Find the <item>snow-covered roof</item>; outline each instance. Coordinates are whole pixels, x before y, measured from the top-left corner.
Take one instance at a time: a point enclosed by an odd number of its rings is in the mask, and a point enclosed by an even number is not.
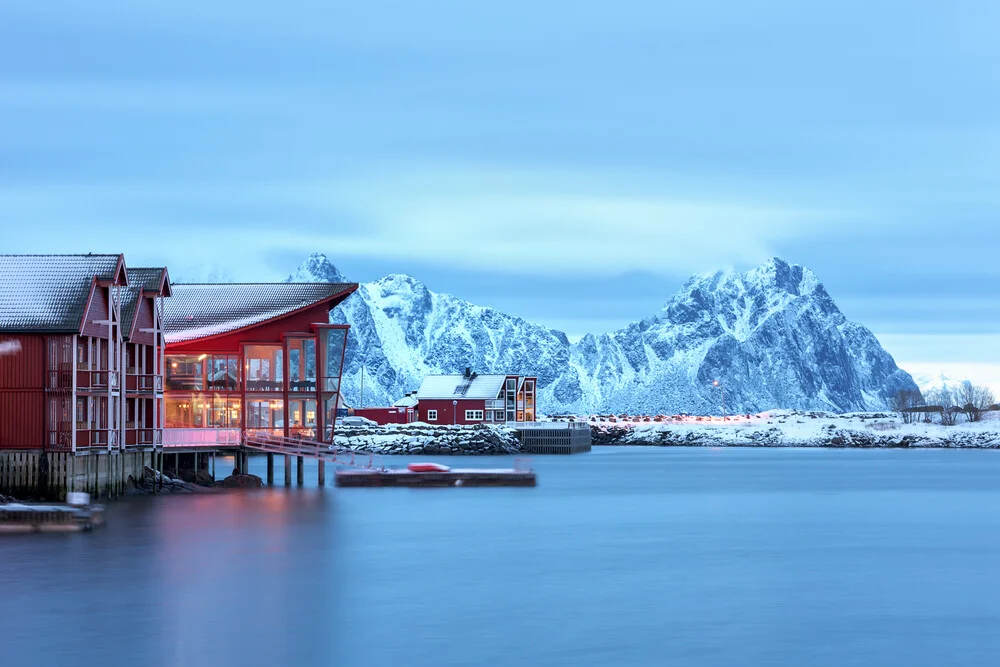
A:
[[[507,377],[506,375],[476,375],[471,378],[467,378],[462,374],[454,375],[430,375],[425,377],[417,394],[417,399],[496,399]]]
[[[209,284],[172,284],[172,297],[164,301],[164,329],[166,343],[177,343],[237,331],[325,301],[334,306],[358,288],[356,283],[213,283]]]
[[[131,335],[139,299],[142,292],[159,292],[162,285],[165,293],[169,296],[169,283],[164,281],[166,270],[165,266],[156,268],[128,268],[126,271],[128,279],[128,287],[122,289],[120,307],[122,329],[126,336]]]
[[[82,255],[0,255],[0,333],[79,333],[94,279],[124,283],[124,257],[120,254]]]
[[[416,407],[419,401],[416,395],[409,394],[393,403],[391,407]]]

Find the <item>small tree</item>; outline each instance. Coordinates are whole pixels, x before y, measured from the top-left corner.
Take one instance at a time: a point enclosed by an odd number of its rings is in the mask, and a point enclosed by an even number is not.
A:
[[[958,402],[962,409],[965,413],[969,422],[978,422],[982,420],[983,414],[991,408],[995,402],[995,397],[992,391],[987,387],[973,384],[968,380],[963,382],[958,391]]]
[[[917,420],[917,414],[916,409],[924,405],[924,400],[919,390],[899,390],[890,398],[890,406],[893,411],[899,413],[904,423],[909,424]]]
[[[957,416],[962,410],[956,407],[956,400],[951,390],[946,387],[929,391],[926,396],[926,401],[929,406],[934,406],[940,409],[939,413],[940,423],[946,426],[954,426],[957,420]]]

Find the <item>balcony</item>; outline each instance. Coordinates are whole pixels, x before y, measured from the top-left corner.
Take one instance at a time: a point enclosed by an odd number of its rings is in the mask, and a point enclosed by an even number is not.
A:
[[[102,370],[78,369],[76,373],[77,379],[77,389],[83,391],[117,391],[120,383],[120,375],[118,371]]]
[[[89,428],[87,424],[82,422],[77,424],[76,439],[76,450],[91,448],[102,449],[114,449],[118,448],[120,439],[119,432],[115,429],[99,429]]]
[[[126,447],[155,447],[162,444],[162,429],[150,428],[136,428],[127,424],[125,432],[125,443]]]
[[[136,372],[135,369],[129,369],[126,374],[126,391],[130,393],[161,393],[163,390],[163,376],[155,374],[141,374]]]
[[[168,428],[162,430],[162,444],[164,448],[205,448],[238,447],[241,443],[241,429],[221,428]]]

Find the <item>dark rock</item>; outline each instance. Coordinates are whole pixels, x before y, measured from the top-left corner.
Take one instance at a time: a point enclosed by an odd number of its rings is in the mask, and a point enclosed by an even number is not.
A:
[[[263,487],[263,480],[258,476],[250,474],[239,474],[235,473],[218,483],[225,488],[231,488],[254,489]]]

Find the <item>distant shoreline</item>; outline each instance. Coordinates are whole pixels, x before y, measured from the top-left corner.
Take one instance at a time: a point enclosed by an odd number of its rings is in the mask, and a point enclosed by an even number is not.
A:
[[[960,424],[952,426],[920,423],[905,424],[896,416],[882,413],[846,415],[782,411],[724,421],[714,419],[651,423],[591,423],[593,446],[618,446],[763,447],[853,449],[1000,449],[1000,423],[993,421]]]

